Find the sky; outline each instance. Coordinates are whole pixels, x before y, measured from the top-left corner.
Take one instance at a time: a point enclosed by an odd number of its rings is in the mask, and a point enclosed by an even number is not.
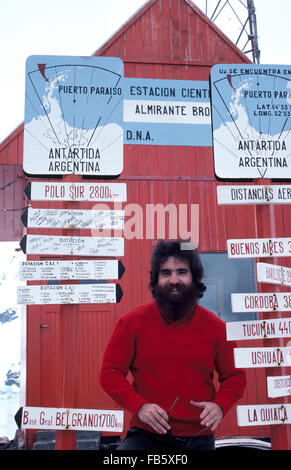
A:
[[[145,2],[144,0],[57,0],[0,0],[0,52],[1,62],[0,85],[0,143],[24,121],[25,83],[25,61],[31,55],[45,55],[90,56],[110,38]],[[254,0],[257,18],[259,48],[261,52],[260,64],[291,64],[291,30],[290,26],[291,10],[291,0]],[[224,11],[220,16],[225,24],[225,33],[229,26],[234,24],[230,8],[228,12]],[[205,11],[206,0],[194,0],[195,4]],[[208,8],[212,12],[218,0],[208,0]],[[236,7],[241,0],[229,0]],[[224,29],[224,24],[219,26]]]

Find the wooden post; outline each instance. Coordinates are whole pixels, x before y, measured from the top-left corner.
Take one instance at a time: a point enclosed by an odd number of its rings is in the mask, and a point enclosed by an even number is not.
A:
[[[257,238],[276,238],[276,229],[274,205],[270,204],[263,205],[255,205]],[[291,424],[283,424],[281,425],[271,425],[271,440],[272,450],[291,450]],[[264,347],[277,347],[279,342],[280,347],[286,346],[284,337],[277,339],[264,339]],[[263,293],[270,292],[280,292],[280,286],[272,286],[271,289],[269,284],[259,283],[258,286],[258,291]],[[267,382],[267,376],[284,375],[284,368],[265,368],[266,384]],[[282,312],[276,312],[274,313],[260,314],[262,319],[278,318],[282,318]],[[278,264],[278,258],[274,257],[270,258],[258,259],[262,262],[274,264]],[[288,403],[288,397],[269,399],[271,403]],[[256,181],[256,184],[262,184],[267,186],[271,184],[271,180],[261,179]]]

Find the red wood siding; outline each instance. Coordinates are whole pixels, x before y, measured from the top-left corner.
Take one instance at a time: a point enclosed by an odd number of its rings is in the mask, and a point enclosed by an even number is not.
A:
[[[125,77],[162,79],[209,80],[210,67],[216,63],[250,62],[203,14],[190,0],[151,0],[94,54],[119,57],[124,61]],[[199,204],[200,252],[225,252],[227,238],[255,238],[257,233],[255,208],[251,206],[218,206],[216,195],[217,182],[214,174],[212,149],[205,147],[183,147],[124,145],[124,170],[119,180],[127,183],[128,199],[126,205],[138,203],[145,215],[146,204]],[[77,336],[74,340],[74,373],[78,378],[74,392],[75,407],[115,408],[116,406],[99,387],[99,369],[103,352],[118,317],[130,309],[151,299],[148,284],[149,261],[153,240],[137,239],[125,239],[125,256],[121,259],[127,270],[119,282],[125,294],[118,305],[81,305],[75,314]],[[27,405],[59,406],[59,390],[64,384],[59,335],[61,318],[60,306],[27,307]],[[248,370],[248,388],[241,403],[266,403],[265,371],[260,369]],[[21,125],[0,147],[0,164],[21,164],[23,131]],[[217,437],[236,435],[269,436],[269,427],[237,428],[236,423],[235,408],[228,413],[218,430]],[[275,207],[276,237],[290,236],[291,207],[282,205]],[[290,258],[284,258],[281,265],[290,266]],[[258,346],[259,342],[249,342],[248,346]],[[143,234],[145,230],[145,219],[142,223]]]

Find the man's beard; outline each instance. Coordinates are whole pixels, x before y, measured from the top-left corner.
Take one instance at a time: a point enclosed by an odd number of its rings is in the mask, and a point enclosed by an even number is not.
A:
[[[156,285],[152,292],[155,299],[158,307],[163,316],[169,321],[172,322],[176,321],[184,317],[189,313],[194,311],[194,307],[196,306],[198,297],[197,294],[197,290],[192,282],[192,285],[186,286],[183,284],[178,284],[174,286],[169,285],[161,287],[158,285]]]

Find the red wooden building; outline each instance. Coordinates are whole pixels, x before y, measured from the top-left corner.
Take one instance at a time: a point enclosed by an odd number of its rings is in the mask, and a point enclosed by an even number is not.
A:
[[[65,321],[73,321],[75,326],[73,338],[67,333],[66,341],[70,344],[65,351],[59,346],[64,344],[60,334],[63,318],[60,305],[30,306],[26,308],[26,405],[31,406],[115,409],[116,405],[101,389],[99,383],[99,368],[104,348],[119,317],[134,306],[150,301],[151,297],[147,287],[150,255],[153,239],[125,239],[125,254],[122,260],[126,270],[119,282],[123,290],[123,298],[119,304],[100,305],[86,304],[76,306]],[[208,288],[205,298],[206,305],[212,306],[221,317],[228,320],[230,293],[240,288],[242,275],[256,291],[255,265],[252,260],[247,264],[235,263],[228,270],[226,247],[227,239],[256,238],[260,232],[257,223],[257,210],[255,206],[218,206],[216,194],[217,181],[214,172],[212,147],[135,145],[126,144],[124,148],[124,170],[118,180],[127,184],[127,204],[138,203],[144,210],[147,204],[199,204],[199,248],[206,266],[206,281]],[[218,63],[249,63],[247,57],[189,0],[149,0],[129,21],[94,54],[98,56],[119,57],[124,63],[124,77],[202,81],[208,81],[211,67]],[[28,181],[40,180],[24,176],[22,170],[23,127],[21,124],[0,146],[0,187],[14,180],[16,182],[0,194],[2,207],[10,209],[24,207],[27,203],[23,190]],[[270,437],[270,426],[237,427],[234,408],[225,417],[217,432],[217,438],[235,436]],[[248,388],[240,404],[262,404],[268,402],[264,369],[248,369]],[[1,240],[20,240],[24,233],[19,212],[1,212]],[[290,228],[291,210],[289,205],[278,205],[273,208],[276,237],[286,237]],[[70,357],[72,373],[68,374],[63,365],[63,360],[66,353]],[[36,432],[28,432],[26,446],[31,449]],[[280,265],[290,266],[290,258],[282,258]],[[249,347],[262,344],[257,340],[248,342]],[[48,207],[44,204],[34,203],[35,207]],[[271,237],[266,228],[266,237]]]

